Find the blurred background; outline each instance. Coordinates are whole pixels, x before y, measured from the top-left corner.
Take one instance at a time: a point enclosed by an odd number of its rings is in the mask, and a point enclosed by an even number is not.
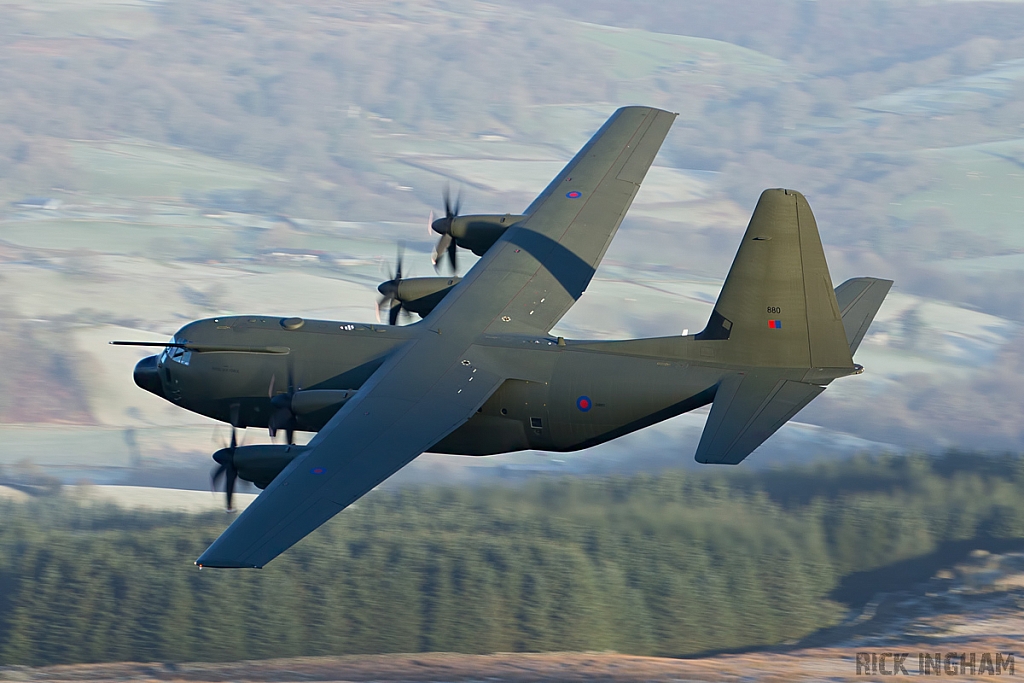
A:
[[[411,275],[431,275],[429,215],[443,210],[442,189],[460,192],[464,213],[520,212],[614,109],[625,104],[649,104],[681,113],[587,293],[555,330],[566,337],[603,339],[676,334],[703,328],[760,191],[781,185],[803,191],[814,209],[835,283],[864,274],[897,282],[856,357],[866,374],[837,382],[741,466],[746,471],[814,472],[815,463],[866,453],[1018,452],[1024,444],[1024,229],[1024,5],[1016,2],[739,0],[692,2],[378,0],[342,3],[229,0],[0,0],[0,494],[19,502],[76,483],[68,507],[96,500],[187,511],[217,508],[219,498],[125,491],[124,485],[203,490],[226,432],[135,387],[130,374],[142,351],[107,346],[109,339],[165,340],[188,320],[221,314],[250,313],[372,321],[376,293],[404,240]],[[690,414],[590,451],[554,456],[531,453],[476,459],[424,455],[387,485],[464,484],[531,486],[537,476],[627,477],[691,466],[706,411]],[[0,575],[0,661],[46,663],[59,655],[14,655],[15,584],[28,566],[11,559]],[[1017,505],[1009,499],[992,520],[980,514],[950,533],[968,539],[980,529],[1014,535]],[[6,540],[31,538],[42,509],[11,502],[4,513],[29,525]],[[672,654],[710,648],[710,643],[658,645],[653,634],[633,649]],[[937,547],[948,532],[929,527],[907,556]],[[168,562],[188,564],[201,538],[168,551]],[[728,475],[693,472],[676,476],[729,488]],[[781,640],[821,624],[812,616],[769,637]],[[817,594],[825,594],[853,564],[830,568]],[[438,649],[434,641],[420,639],[397,649]],[[173,657],[215,656],[187,648]],[[529,638],[502,647],[532,649]]]

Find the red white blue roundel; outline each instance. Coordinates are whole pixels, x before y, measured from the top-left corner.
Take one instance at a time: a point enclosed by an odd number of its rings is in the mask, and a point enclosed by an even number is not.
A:
[[[587,412],[591,409],[593,404],[591,400],[588,396],[580,396],[577,400],[576,404],[578,409],[582,412]]]
[[[577,190],[573,190],[566,193],[566,197],[572,199],[576,199],[581,197],[582,193]]]

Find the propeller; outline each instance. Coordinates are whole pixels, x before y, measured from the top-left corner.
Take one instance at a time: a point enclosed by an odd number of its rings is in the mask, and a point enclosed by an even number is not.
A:
[[[286,441],[288,445],[294,444],[294,433],[297,428],[297,418],[291,408],[293,398],[297,390],[302,390],[296,387],[291,363],[288,364],[287,393],[274,394],[276,375],[272,375],[268,391],[268,395],[273,410],[268,420],[269,433],[272,438],[276,437],[277,432],[282,429],[285,433]]]
[[[234,455],[237,445],[236,427],[232,426],[230,445],[220,449],[213,454],[213,458],[218,464],[211,474],[211,487],[215,490],[221,477],[225,477],[226,511],[233,511],[232,502],[235,486],[238,475],[234,465]]]
[[[440,270],[439,262],[446,253],[453,272],[457,272],[457,244],[451,233],[452,226],[454,219],[458,217],[461,204],[461,195],[457,198],[452,206],[449,189],[446,185],[443,195],[445,208],[445,216],[432,221],[431,229],[442,236],[433,251],[431,258],[436,270]]]
[[[396,325],[400,314],[404,311],[402,302],[398,295],[400,285],[402,281],[404,246],[399,244],[396,262],[396,270],[393,274],[389,269],[389,280],[379,285],[378,290],[382,296],[377,303],[377,319],[380,320],[380,313],[381,307],[387,304],[389,311],[389,325]]]

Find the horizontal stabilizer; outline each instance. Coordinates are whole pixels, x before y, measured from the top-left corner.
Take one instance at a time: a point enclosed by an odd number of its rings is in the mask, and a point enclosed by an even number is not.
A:
[[[697,462],[709,464],[738,464],[822,391],[825,387],[786,379],[777,371],[756,370],[725,376],[720,383],[695,456]]]
[[[850,349],[852,355],[857,349],[894,281],[867,277],[849,279],[836,288],[835,292]]]

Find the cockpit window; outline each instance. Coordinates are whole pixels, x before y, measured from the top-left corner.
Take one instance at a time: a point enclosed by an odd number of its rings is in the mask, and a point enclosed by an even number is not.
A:
[[[184,365],[189,365],[192,353],[191,350],[179,347],[168,347],[165,352],[168,359]],[[187,340],[178,340],[176,337],[171,343],[187,343]]]

